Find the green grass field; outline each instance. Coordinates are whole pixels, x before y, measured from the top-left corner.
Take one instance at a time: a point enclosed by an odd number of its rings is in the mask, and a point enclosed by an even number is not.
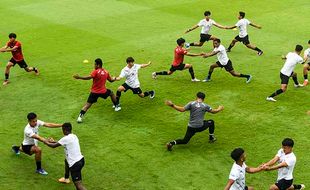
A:
[[[3,46],[10,32],[17,32],[17,39],[22,42],[25,59],[30,66],[37,66],[41,71],[40,77],[25,72],[17,66],[11,70],[11,82],[7,87],[0,86],[0,140],[0,168],[1,190],[16,189],[74,189],[73,184],[67,185],[59,184],[56,180],[64,175],[64,157],[63,148],[52,149],[39,143],[43,150],[42,166],[50,173],[47,177],[35,174],[35,158],[22,154],[18,157],[11,152],[11,145],[21,143],[23,139],[23,130],[27,123],[26,116],[28,112],[36,112],[42,121],[60,123],[68,121],[73,123],[73,132],[79,137],[82,152],[85,157],[86,164],[83,170],[83,182],[88,189],[113,189],[117,190],[156,189],[187,189],[215,190],[224,189],[233,161],[230,157],[230,152],[236,147],[243,147],[247,154],[247,165],[256,166],[271,159],[279,150],[283,138],[290,137],[295,140],[294,151],[297,157],[297,162],[294,172],[295,183],[303,183],[310,187],[309,163],[310,135],[310,118],[305,112],[310,109],[309,97],[310,87],[295,89],[291,80],[287,92],[279,96],[276,103],[268,102],[264,99],[280,87],[279,72],[284,62],[279,57],[293,50],[296,44],[302,44],[306,49],[309,38],[309,11],[310,5],[307,0],[261,1],[224,1],[180,0],[176,1],[120,0],[101,1],[97,0],[84,1],[64,0],[2,0],[0,4],[1,25],[0,42]],[[223,25],[234,25],[237,21],[238,11],[243,10],[249,20],[262,26],[261,31],[252,27],[248,28],[250,41],[264,51],[264,55],[260,57],[239,43],[234,47],[229,55],[236,71],[253,74],[253,81],[247,85],[244,79],[232,78],[225,70],[217,69],[213,74],[211,83],[191,83],[188,71],[175,73],[170,76],[159,76],[156,81],[151,78],[151,72],[169,69],[172,61],[176,38],[183,36],[189,42],[198,41],[200,28],[184,36],[184,31],[202,19],[204,10],[210,10],[214,20]],[[113,112],[111,100],[99,100],[87,113],[82,124],[76,124],[76,117],[88,97],[91,81],[74,80],[72,76],[77,73],[87,76],[93,69],[93,60],[100,56],[105,62],[104,67],[114,76],[119,74],[128,56],[133,56],[138,63],[154,62],[151,66],[140,70],[140,80],[142,90],[156,89],[156,98],[152,100],[148,98],[142,99],[130,92],[121,94],[122,111]],[[205,118],[215,120],[217,143],[208,144],[208,132],[197,134],[188,145],[174,147],[172,153],[166,150],[165,145],[168,141],[181,137],[185,134],[189,113],[180,113],[164,105],[164,100],[170,99],[180,106],[194,99],[197,91],[204,91],[207,96],[205,101],[215,108],[219,105],[225,106],[225,110],[215,115],[207,114]],[[259,190],[267,189],[276,180],[277,172],[271,171],[246,176],[247,183]],[[206,76],[210,65],[216,61],[216,57],[205,59],[198,57],[186,57],[184,62],[193,64],[197,79],[202,79]],[[210,33],[222,39],[222,45],[227,47],[233,38],[237,35],[237,31],[220,29],[213,27]],[[40,136],[62,138],[61,129],[40,128]],[[10,53],[0,54],[0,72],[3,79],[6,62],[11,58]],[[212,45],[209,41],[201,48],[193,48],[191,52],[212,51]],[[107,87],[115,91],[122,82],[108,83]],[[295,69],[302,83],[302,66],[298,65]],[[92,60],[88,65],[81,62],[85,59]]]

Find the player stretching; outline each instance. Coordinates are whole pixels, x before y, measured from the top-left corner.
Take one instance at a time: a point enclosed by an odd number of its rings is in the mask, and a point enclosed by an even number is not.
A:
[[[14,33],[10,33],[9,36],[9,40],[5,46],[1,48],[0,47],[0,52],[10,52],[12,53],[12,57],[6,66],[5,71],[5,79],[3,83],[3,85],[7,85],[9,82],[9,77],[10,69],[13,65],[13,68],[17,63],[21,69],[22,68],[27,72],[29,72],[34,71],[38,76],[39,72],[38,69],[34,67],[28,67],[28,66],[25,61],[23,56],[21,44],[20,42],[16,40],[16,34]]]
[[[289,138],[285,138],[282,142],[282,147],[275,156],[275,157],[268,162],[262,165],[264,170],[269,171],[274,170],[278,170],[278,176],[277,181],[275,184],[271,185],[269,189],[272,190],[292,190],[296,189],[300,190],[305,189],[305,185],[303,184],[294,184],[293,186],[293,173],[294,167],[296,163],[296,157],[293,152],[294,141],[293,140]]]
[[[205,80],[202,81],[205,82],[211,81],[211,76],[214,69],[218,67],[225,68],[225,70],[235,77],[242,77],[247,79],[245,83],[249,83],[251,81],[252,77],[251,75],[241,74],[235,71],[234,71],[231,60],[228,57],[225,48],[221,43],[220,39],[215,39],[213,42],[214,49],[213,51],[209,53],[205,53],[203,57],[205,58],[210,57],[216,55],[218,60],[216,63],[211,65],[209,70],[208,75]]]
[[[308,72],[310,69],[310,41],[309,39],[308,44],[309,48],[304,51],[304,60],[305,64],[303,68],[304,81],[303,85],[306,86],[308,85]]]
[[[77,120],[78,123],[81,123],[84,116],[87,111],[91,106],[92,104],[97,102],[98,98],[100,97],[105,99],[110,96],[111,99],[113,103],[116,107],[116,97],[113,92],[109,89],[106,88],[106,81],[112,82],[115,81],[115,76],[113,80],[108,72],[108,71],[103,68],[102,67],[103,61],[99,58],[98,57],[95,61],[94,65],[94,69],[89,76],[80,76],[77,74],[73,76],[75,79],[88,80],[93,80],[93,82],[90,93],[88,99],[86,103],[81,110]]]
[[[181,38],[178,39],[177,40],[177,46],[174,51],[174,58],[173,63],[169,71],[153,72],[152,74],[152,78],[155,79],[157,78],[157,75],[170,75],[176,71],[177,70],[182,70],[189,69],[189,72],[191,76],[193,82],[196,82],[201,81],[195,77],[193,68],[191,64],[185,64],[183,63],[184,59],[184,55],[191,56],[201,56],[202,54],[189,53],[184,47],[185,39]]]
[[[166,101],[165,103],[169,106],[180,112],[190,111],[190,121],[189,121],[186,133],[183,139],[180,139],[174,140],[166,144],[167,148],[167,150],[171,151],[173,146],[179,144],[187,144],[190,140],[197,132],[201,132],[209,128],[209,142],[212,143],[216,141],[214,134],[215,127],[214,122],[213,120],[204,120],[204,116],[206,112],[209,112],[214,114],[219,112],[223,110],[224,108],[223,106],[219,106],[217,109],[213,109],[208,105],[203,102],[205,98],[205,94],[201,92],[198,92],[196,96],[196,100],[190,102],[186,105],[184,107],[175,105],[175,104],[170,101]]]
[[[286,60],[285,63],[280,72],[281,86],[281,88],[276,91],[268,97],[266,99],[267,101],[271,101],[275,102],[276,100],[275,101],[274,97],[286,91],[290,76],[291,77],[292,77],[294,82],[294,86],[297,87],[302,87],[303,85],[298,83],[297,75],[298,74],[293,71],[295,67],[298,63],[302,64],[303,62],[303,60],[300,54],[303,48],[301,45],[296,45],[295,50],[294,52],[290,52],[285,56],[287,57],[282,57],[282,59]]]
[[[50,147],[55,148],[61,146],[65,147],[64,148],[65,154],[65,173],[64,177],[59,179],[58,181],[62,183],[70,183],[69,177],[69,173],[71,173],[72,180],[77,190],[86,190],[82,183],[82,176],[81,171],[84,166],[84,158],[80,150],[79,140],[77,136],[70,131],[72,131],[72,127],[71,123],[65,123],[62,125],[62,129],[64,136],[57,142],[56,142],[52,139],[48,140],[46,139],[45,138],[44,143]]]
[[[198,24],[193,26],[193,27],[185,31],[185,34],[189,32],[194,30],[199,27],[202,27],[200,35],[200,42],[196,42],[190,43],[190,46],[202,46],[206,41],[218,39],[215,36],[208,34],[212,26],[213,25],[219,28],[224,29],[225,29],[225,27],[217,23],[209,17],[211,17],[211,12],[209,11],[205,11],[204,13],[205,19],[200,20]]]
[[[144,68],[150,65],[151,61],[148,62],[148,64],[135,64],[134,61],[135,61],[132,57],[128,57],[126,60],[127,66],[123,68],[119,76],[114,79],[118,81],[122,79],[122,78],[126,78],[126,79],[125,83],[118,87],[118,89],[116,94],[117,104],[116,102],[117,107],[115,107],[115,111],[119,111],[121,108],[119,102],[121,96],[121,92],[126,92],[127,90],[131,90],[134,94],[138,94],[139,97],[143,98],[149,96],[152,100],[155,96],[155,92],[154,90],[148,91],[146,91],[143,93],[140,87],[140,83],[138,77],[138,71],[140,68]]]
[[[263,53],[264,52],[254,45],[250,44],[249,37],[247,33],[247,25],[248,25],[261,29],[261,26],[255,24],[244,18],[245,17],[245,13],[243,12],[239,12],[239,16],[238,17],[239,21],[234,25],[236,26],[224,27],[227,29],[233,29],[238,27],[239,29],[239,35],[236,36],[235,39],[233,39],[230,45],[227,50],[229,52],[230,52],[232,47],[234,46],[237,41],[241,42],[247,47],[253,50],[257,51],[257,53],[259,56],[263,54]]]
[[[262,167],[254,168],[248,167],[245,163],[246,159],[246,155],[243,149],[241,148],[235,148],[231,153],[231,158],[235,161],[231,169],[228,182],[224,190],[255,190],[253,189],[255,188],[246,186],[245,177],[245,173],[256,173],[262,171]]]
[[[37,145],[37,141],[36,140],[43,142],[45,140],[43,137],[39,136],[38,129],[39,131],[39,127],[44,126],[50,128],[54,128],[63,126],[60,124],[50,123],[44,122],[40,120],[37,120],[37,115],[34,113],[30,113],[27,115],[28,123],[24,130],[24,139],[21,145],[22,146],[12,146],[12,149],[15,154],[19,155],[21,150],[23,152],[26,154],[30,155],[35,154],[36,168],[37,166],[36,172],[42,175],[46,175],[48,174],[41,166],[41,158],[42,152],[41,148]]]

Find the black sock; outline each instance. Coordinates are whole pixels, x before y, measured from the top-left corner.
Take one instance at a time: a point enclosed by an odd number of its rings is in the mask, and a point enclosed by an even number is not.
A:
[[[36,161],[37,170],[41,169],[41,161]]]
[[[270,97],[274,97],[284,92],[283,91],[282,89],[278,89],[278,90],[269,96]]]
[[[301,185],[299,184],[295,184],[293,185],[295,190],[296,189],[298,189],[296,190],[301,189]]]
[[[292,77],[295,85],[298,85],[299,83],[297,79],[297,76],[294,76]]]
[[[176,141],[171,141],[170,144],[175,145],[176,143]]]
[[[5,80],[8,80],[9,78],[9,74],[7,73],[5,73]]]
[[[254,50],[259,51],[257,52],[261,52],[261,51],[257,46]]]
[[[12,147],[15,151],[19,151],[20,147],[21,146],[14,146]]]
[[[83,117],[86,112],[87,111],[81,110],[79,116],[82,117]]]
[[[247,78],[251,77],[250,76],[245,74],[240,74],[240,77]]]
[[[211,79],[212,72],[210,70],[207,77],[207,79]]]
[[[116,94],[116,105],[119,105],[119,101],[121,96],[121,91],[117,91]]]
[[[152,92],[151,91],[148,91],[144,92],[144,97],[150,96],[148,95]]]
[[[191,66],[189,69],[190,74],[192,79],[195,79],[194,72],[193,68]]]
[[[229,45],[228,50],[232,50],[230,49],[234,46],[230,45]]]
[[[190,43],[190,46],[195,46],[195,44],[194,43]]]
[[[156,75],[168,75],[168,72],[167,71],[164,71],[160,72],[156,72]]]
[[[308,79],[308,75],[306,75],[308,74],[304,75],[304,79],[307,80]]]

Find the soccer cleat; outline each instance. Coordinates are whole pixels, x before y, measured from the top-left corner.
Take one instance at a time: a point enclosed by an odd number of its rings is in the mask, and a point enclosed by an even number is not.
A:
[[[213,143],[217,140],[216,137],[211,138],[209,139],[209,143]]]
[[[168,151],[172,151],[172,148],[173,146],[170,142],[166,144],[166,145]]]
[[[250,83],[251,79],[252,79],[252,75],[249,75],[249,76],[246,81],[246,83]]]
[[[152,100],[155,96],[155,91],[153,89],[150,93],[150,97]]]
[[[153,72],[152,74],[152,78],[155,79],[157,78],[156,72]]]
[[[306,80],[303,82],[303,86],[307,86],[308,84],[308,80]]]
[[[43,175],[48,175],[48,173],[42,168],[37,170],[36,169],[36,173]]]
[[[18,155],[16,156],[20,155],[20,151],[18,146],[13,145],[12,147],[12,151],[16,154],[14,155]]]
[[[4,86],[8,84],[9,84],[9,80],[4,80],[3,84]]]
[[[210,82],[212,80],[209,78],[207,78],[202,81],[203,82]]]
[[[36,71],[34,71],[37,76],[40,74],[38,69],[36,67]]]
[[[296,84],[298,85],[294,84],[295,89],[296,88],[303,87],[303,85],[301,84]]]
[[[276,102],[278,100],[276,100],[272,97],[267,97],[266,100],[269,101]]]
[[[68,184],[70,183],[70,179],[69,178],[67,179],[63,177],[59,179],[58,178],[58,182]]]
[[[116,113],[117,112],[121,110],[121,109],[120,105],[116,105],[114,109]]]
[[[82,117],[79,116],[77,119],[77,123],[82,123]]]
[[[200,80],[196,78],[195,78],[190,81],[194,82],[199,82]]]
[[[231,50],[230,49],[226,49],[226,52],[231,52]]]
[[[300,190],[302,190],[306,188],[307,187],[303,184],[300,184],[301,186]]]
[[[263,53],[263,51],[259,51],[258,53],[257,51],[258,56],[261,56]]]

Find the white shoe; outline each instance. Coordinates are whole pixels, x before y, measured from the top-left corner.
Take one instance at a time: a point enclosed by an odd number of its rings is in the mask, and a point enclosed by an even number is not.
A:
[[[152,92],[150,95],[150,99],[153,99],[155,96],[155,91],[154,90],[150,91]]]
[[[114,112],[117,112],[121,110],[121,107],[119,106],[115,106],[114,110],[116,111]]]
[[[190,81],[194,82],[199,82],[200,80],[196,78],[195,78]]]
[[[246,81],[246,83],[250,83],[251,79],[252,79],[252,75],[249,75],[249,76]]]
[[[269,101],[276,102],[278,100],[276,100],[272,97],[267,97],[266,100]]]
[[[301,184],[301,186],[300,190],[302,190],[306,188],[307,187],[303,184]]]
[[[4,86],[8,84],[9,84],[9,80],[4,80],[3,85]]]
[[[113,105],[112,107],[114,110],[115,106],[115,105]]]
[[[82,117],[79,116],[77,119],[77,123],[82,123]]]
[[[301,84],[297,84],[299,85],[294,84],[295,89],[296,88],[303,87],[303,85]]]
[[[155,79],[157,78],[156,72],[153,72],[152,74],[152,78]]]
[[[212,80],[208,78],[205,79],[201,82],[210,82]]]

